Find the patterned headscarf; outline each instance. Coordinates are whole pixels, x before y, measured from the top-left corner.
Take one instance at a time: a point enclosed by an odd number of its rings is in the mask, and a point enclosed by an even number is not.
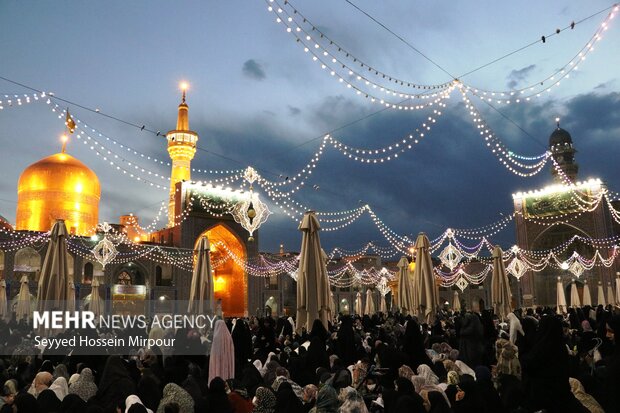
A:
[[[592,413],[604,413],[604,411],[600,405],[590,394],[586,393],[584,388],[580,381],[574,378],[569,378],[569,383],[572,393],[587,410]]]
[[[276,405],[276,397],[274,393],[269,389],[265,387],[259,387],[256,391],[255,397],[256,401],[255,408],[251,411],[254,413],[274,413]]]
[[[402,377],[407,379],[412,380],[412,378],[415,374],[413,370],[407,365],[403,365],[398,369],[398,373],[399,377]]]
[[[194,413],[194,402],[190,394],[180,386],[174,383],[167,383],[163,390],[163,396],[157,409],[157,413],[164,413],[165,406],[170,403],[175,403],[180,407],[179,413]]]
[[[319,391],[317,395],[316,408],[316,413],[336,413],[339,405],[338,397],[336,391],[332,386],[328,385],[324,385]]]
[[[418,366],[417,371],[418,375],[424,377],[426,384],[432,384],[434,385],[439,384],[439,379],[438,377],[432,370],[429,366],[425,364],[420,364],[422,365]]]
[[[458,385],[459,381],[459,376],[457,372],[455,371],[449,371],[447,377],[447,381],[448,385]]]
[[[94,381],[94,377],[91,368],[84,368],[81,372],[78,379],[73,383],[69,389],[69,393],[78,395],[82,400],[86,402],[97,393],[97,386]]]

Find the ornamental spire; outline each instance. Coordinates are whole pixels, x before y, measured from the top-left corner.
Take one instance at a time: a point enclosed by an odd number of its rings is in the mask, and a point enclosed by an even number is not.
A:
[[[188,88],[188,84],[186,82],[182,82],[180,85],[182,92],[182,101],[178,108],[178,114],[176,130],[181,131],[189,131],[189,125],[188,106],[186,103],[186,92]]]

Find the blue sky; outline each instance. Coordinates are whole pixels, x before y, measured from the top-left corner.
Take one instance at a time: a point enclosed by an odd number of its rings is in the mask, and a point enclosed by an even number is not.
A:
[[[296,174],[318,147],[319,142],[296,146],[381,109],[346,89],[309,58],[261,0],[219,1],[0,2],[0,75],[156,130],[166,131],[174,127],[180,80],[189,80],[190,125],[200,134],[199,150],[192,165],[197,168],[234,169],[253,164],[269,179]],[[359,164],[327,149],[307,186],[295,199],[322,212],[356,208],[360,200],[369,203],[384,222],[402,235],[426,231],[432,238],[448,227],[477,227],[494,221],[512,210],[511,193],[541,186],[551,181],[548,169],[533,178],[520,178],[507,171],[483,145],[455,91],[427,140],[397,160],[380,166]],[[357,0],[357,4],[447,70],[457,76],[612,4],[604,1],[572,2],[475,2],[383,1]],[[556,116],[573,137],[582,178],[601,177],[614,190],[619,190],[616,158],[620,124],[618,29],[615,19],[599,44],[575,74],[543,98],[523,105],[497,106],[502,112],[528,132],[530,137],[485,105],[477,105],[495,131],[513,151],[529,156],[543,153]],[[343,0],[301,0],[293,2],[314,24],[361,59],[392,75],[418,82],[439,83],[451,78]],[[58,151],[62,125],[44,103],[0,110],[0,137],[3,143],[0,188],[0,214],[13,221],[15,213],[16,187],[20,172],[34,161]],[[506,89],[542,79],[570,60],[594,32],[606,14],[601,15],[462,79],[466,83],[489,89]],[[135,212],[149,223],[165,194],[113,172],[84,145],[72,142],[67,150],[98,173],[102,183],[101,219],[116,222],[120,213]],[[377,148],[410,134],[428,112],[384,111],[334,134],[344,142],[360,147]],[[70,106],[71,112],[104,133],[151,156],[166,157],[165,139]],[[275,208],[275,214],[261,230],[261,250],[275,250],[280,243],[297,250],[300,238],[296,223]],[[354,248],[382,237],[367,216],[343,230],[322,235],[324,246]],[[511,227],[492,239],[508,247],[515,241]],[[0,80],[0,94],[29,92]],[[161,174],[168,168],[142,163]]]

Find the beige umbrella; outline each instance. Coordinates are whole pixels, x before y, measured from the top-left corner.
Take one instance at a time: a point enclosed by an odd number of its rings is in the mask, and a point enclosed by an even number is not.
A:
[[[499,245],[495,245],[493,252],[493,268],[491,288],[491,302],[496,315],[502,320],[513,311],[511,303],[511,294],[510,287],[503,259],[503,253]]]
[[[597,304],[599,305],[606,306],[606,302],[603,289],[602,282],[599,281],[598,285],[597,296],[598,294],[598,299]]]
[[[460,311],[461,309],[461,304],[459,296],[457,291],[455,289],[454,293],[453,302],[452,308],[453,306],[453,311]]]
[[[617,277],[615,281],[615,291],[616,305],[620,305],[620,277]]]
[[[66,301],[69,294],[69,287],[70,279],[69,275],[68,256],[66,241],[68,234],[64,220],[57,220],[52,228],[48,246],[39,277],[37,297],[37,311],[53,310],[65,310],[67,305]]]
[[[98,278],[98,276],[94,276],[92,282],[91,287],[92,287],[91,291],[90,298],[89,310],[94,313],[95,317],[98,318],[99,316],[104,314],[104,303],[100,296],[99,289],[100,284]]]
[[[583,293],[583,306],[590,306],[592,305],[592,301],[588,283],[586,279],[584,282]]]
[[[7,296],[6,293],[6,282],[4,279],[0,280],[0,319],[4,319],[8,318]]]
[[[75,298],[76,296],[75,289],[75,285],[72,279],[69,283],[69,289],[68,296],[66,302],[66,311],[73,312],[76,310],[76,302]]]
[[[355,309],[355,314],[362,316],[363,314],[363,308],[362,297],[361,292],[357,292],[355,302],[354,311]]]
[[[371,289],[367,289],[366,295],[365,310],[365,314],[372,316],[376,311],[373,297]]]
[[[206,312],[213,315],[214,295],[214,289],[212,268],[210,254],[210,244],[207,236],[201,237],[195,250],[196,256],[196,262],[193,269],[189,298],[188,309],[188,313],[203,314]],[[207,306],[205,309],[205,299],[207,302]]]
[[[614,295],[614,291],[611,282],[608,282],[607,291],[607,296],[608,304],[612,305],[616,305],[616,299]]]
[[[557,295],[556,293],[557,300],[557,313],[560,314],[565,314],[567,311],[567,306],[566,299],[562,284],[561,277],[557,276]]]
[[[333,291],[331,291],[331,285],[330,288],[330,321],[334,316],[337,312],[337,308],[334,297]],[[321,255],[327,269],[327,266],[329,261],[329,257],[324,250],[324,249],[321,248]]]
[[[573,281],[571,284],[571,289],[570,298],[571,306],[575,308],[581,307],[580,299],[579,296],[576,283]]]
[[[386,313],[387,313],[387,307],[385,297],[385,295],[381,294],[380,295],[379,312]]]
[[[16,308],[16,320],[19,321],[22,319],[26,319],[28,320],[32,317],[31,300],[29,286],[29,280],[27,275],[23,275],[20,281],[20,288],[17,299]]]
[[[414,289],[417,293],[419,303],[415,310],[419,317],[429,322],[431,318],[435,313],[439,305],[439,297],[437,285],[435,279],[430,252],[430,244],[428,238],[424,233],[420,233],[417,238],[415,243],[416,255],[416,263],[413,276]]]
[[[302,241],[300,254],[297,287],[297,328],[299,333],[304,326],[309,331],[315,319],[320,319],[326,329],[328,329],[328,322],[331,318],[330,299],[330,286],[325,261],[322,255],[319,235],[320,225],[313,210],[305,213],[299,227],[302,232]]]
[[[398,292],[395,303],[402,313],[406,315],[409,314],[413,315],[415,313],[413,287],[409,273],[409,262],[407,258],[403,256],[400,260],[397,265],[399,269],[398,278]]]

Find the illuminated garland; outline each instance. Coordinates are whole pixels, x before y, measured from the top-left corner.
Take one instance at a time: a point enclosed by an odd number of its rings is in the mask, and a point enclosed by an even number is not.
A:
[[[544,91],[549,92],[553,86],[559,86],[561,80],[568,77],[571,72],[578,69],[579,63],[585,60],[587,55],[594,50],[594,45],[602,39],[602,33],[608,29],[610,21],[615,17],[615,13],[620,9],[616,5],[607,16],[587,42],[574,56],[570,61],[562,66],[550,75],[543,79],[524,87],[512,90],[495,91],[478,88],[471,86],[466,86],[466,89],[482,99],[500,104],[520,103],[524,101],[528,101],[533,97],[540,97]],[[498,96],[503,99],[497,99]],[[535,90],[540,89],[540,91]]]
[[[47,96],[45,92],[40,93],[24,94],[4,94],[3,100],[0,100],[0,110],[11,107],[20,106],[25,104],[38,102],[39,100],[44,98]]]
[[[434,105],[449,97],[455,86],[453,82],[448,83],[446,87],[427,94],[412,94],[385,87],[373,82],[362,74],[354,71],[326,49],[321,52],[321,45],[315,42],[309,32],[305,31],[284,9],[279,7],[275,10],[278,15],[275,21],[284,25],[287,32],[291,34],[296,38],[296,42],[302,45],[304,51],[312,56],[312,60],[320,64],[322,69],[330,69],[330,75],[357,94],[386,107],[401,110],[417,110]],[[372,89],[377,89],[388,96],[400,98],[401,100],[420,99],[424,100],[435,99],[430,102],[416,105],[405,105],[401,102],[391,102],[375,95],[350,81],[351,77],[359,82]],[[274,11],[273,7],[268,6],[268,11]],[[279,15],[288,16],[283,19]],[[338,71],[344,71],[343,75]]]
[[[378,76],[382,81],[399,86],[416,89],[431,90],[445,90],[451,86],[451,82],[436,84],[424,85],[396,78],[369,65],[351,53],[318,28],[287,0],[284,0],[283,5],[275,0],[265,0],[268,6],[268,11],[277,13],[276,23],[285,23],[286,30],[296,38],[296,42],[303,45],[306,52],[313,47],[319,52],[323,49],[323,56],[331,59],[332,63],[337,64],[343,69],[347,70],[349,75],[388,94],[407,96],[407,92],[384,87],[365,76]],[[618,11],[619,6],[615,5],[589,40],[570,61],[548,76],[527,86],[518,89],[503,91],[486,90],[466,84],[466,90],[488,101],[495,101],[499,103],[507,103],[529,101],[531,97],[541,95],[536,89],[545,89],[549,92],[554,85],[559,86],[560,80],[568,77],[571,71],[576,70],[579,62],[584,61],[587,54],[593,51],[595,43],[602,39],[601,34],[608,29],[610,22]],[[303,40],[315,42],[309,47]],[[359,66],[360,73],[352,65]],[[347,63],[343,59],[350,61],[351,65]],[[526,94],[532,92],[531,96]]]
[[[304,33],[306,37],[310,35],[304,26],[318,35],[307,40],[323,41],[327,45],[324,49],[328,56],[333,55],[336,60],[343,68],[354,72],[353,75],[358,75],[351,65],[345,63],[342,59],[346,59],[363,69],[370,75],[378,76],[385,81],[398,85],[421,90],[445,90],[451,86],[453,82],[447,82],[440,84],[421,84],[400,79],[383,72],[366,63],[352,54],[323,32],[312,23],[288,1],[284,0],[284,6],[275,0],[266,0],[269,12],[275,11],[276,14],[286,16],[284,19],[287,24],[287,32],[294,34],[297,33]],[[369,84],[380,86],[364,77],[359,80],[369,81]],[[337,51],[331,54],[327,51],[327,47],[332,48]],[[302,19],[301,23],[291,16],[298,16]],[[341,59],[335,58],[335,53],[340,53]],[[276,20],[279,24],[283,19],[279,17]],[[291,9],[290,13],[286,11],[286,8]],[[320,45],[314,49],[321,49]]]
[[[484,139],[486,145],[498,159],[508,170],[517,175],[523,177],[530,177],[539,173],[545,166],[551,155],[548,151],[543,154],[529,159],[538,160],[533,164],[524,164],[517,159],[523,159],[526,157],[515,156],[512,152],[508,150],[498,137],[493,132],[488,125],[482,118],[480,113],[465,93],[461,90],[466,109],[468,110],[473,122],[480,131],[479,133]],[[526,171],[521,171],[516,168],[524,169]]]

